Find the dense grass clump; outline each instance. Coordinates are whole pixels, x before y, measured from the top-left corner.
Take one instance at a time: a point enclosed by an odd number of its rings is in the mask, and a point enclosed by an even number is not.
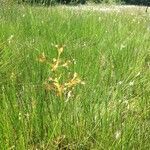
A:
[[[85,149],[89,150],[93,149],[97,150],[104,149],[150,149],[150,94],[150,43],[150,19],[149,14],[142,11],[136,11],[130,12],[126,11],[118,12],[111,12],[73,11],[63,7],[54,7],[50,8],[9,5],[2,5],[0,11],[0,76],[1,74],[0,86],[0,149],[16,149],[20,150],[33,149],[71,149],[78,150]],[[73,88],[73,92],[69,96],[65,95],[59,96],[52,91],[45,88],[45,81],[53,74],[49,71],[52,66],[42,61],[46,59],[51,62],[55,62],[57,54],[56,45],[66,45],[60,58],[73,62],[71,67],[67,68],[61,76],[62,81],[66,79],[66,75],[78,73],[80,77],[85,83],[85,85],[79,85]],[[53,81],[54,89],[58,86]],[[55,78],[55,73],[53,79]]]

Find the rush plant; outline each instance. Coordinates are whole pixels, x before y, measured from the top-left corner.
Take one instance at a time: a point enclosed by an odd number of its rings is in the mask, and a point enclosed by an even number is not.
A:
[[[69,71],[68,73],[69,66],[70,68],[72,63],[70,60],[63,60],[61,57],[62,52],[63,54],[64,49],[64,45],[60,46],[59,45],[55,45],[55,46],[57,50],[57,57],[52,59],[52,61],[48,59],[49,58],[45,56],[44,51],[38,58],[39,62],[44,63],[48,66],[48,73],[49,75],[47,79],[45,80],[44,85],[47,91],[49,91],[53,93],[59,97],[61,98],[65,96],[67,96],[67,100],[70,97],[73,90],[76,86],[80,84],[84,85],[85,83],[85,82],[81,80],[78,74],[79,73],[74,72],[72,75]]]

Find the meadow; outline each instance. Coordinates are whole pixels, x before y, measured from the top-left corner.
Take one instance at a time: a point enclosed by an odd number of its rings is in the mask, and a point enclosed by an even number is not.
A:
[[[0,6],[0,150],[7,150],[88,150],[146,150],[150,149],[150,52],[150,13],[143,10],[139,11],[130,10],[115,12],[85,11],[68,9],[62,6],[45,7],[39,6],[17,5],[8,5],[4,4]],[[62,67],[59,63],[64,60]],[[56,72],[58,65],[60,70]]]

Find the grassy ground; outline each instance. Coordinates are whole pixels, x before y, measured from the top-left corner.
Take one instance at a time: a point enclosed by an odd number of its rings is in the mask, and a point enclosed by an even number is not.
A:
[[[63,7],[54,7],[50,8],[9,5],[0,5],[0,73],[1,77],[0,84],[0,150],[6,149],[23,150],[29,149],[32,150],[38,149],[51,150],[59,149],[88,150],[105,150],[110,149],[115,150],[126,149],[146,150],[150,149],[150,79],[150,18],[148,13],[137,11],[132,13],[124,12],[113,12],[107,13],[103,12],[79,11],[75,11],[69,10]],[[65,81],[68,74],[78,73],[80,77],[85,83],[85,85],[77,85],[69,96],[67,95],[57,96],[55,92],[47,90],[44,84],[48,78],[56,74],[50,70],[50,64],[43,61],[49,59],[50,62],[57,54],[56,44],[60,45],[65,44],[64,52],[62,53],[61,58],[74,62],[62,75],[61,82]],[[41,57],[43,63],[39,62]]]

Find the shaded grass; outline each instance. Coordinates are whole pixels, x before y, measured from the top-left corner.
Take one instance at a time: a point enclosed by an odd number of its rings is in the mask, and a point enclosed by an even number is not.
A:
[[[1,79],[0,83],[1,89],[0,114],[0,149],[66,149],[145,149],[149,149],[150,132],[149,128],[150,122],[149,93],[150,85],[149,81],[150,77],[150,45],[149,14],[137,13],[129,14],[125,12],[121,13],[103,13],[76,11],[70,11],[61,7],[55,7],[47,8],[10,5],[9,7],[1,6],[0,13],[0,63]],[[47,69],[44,64],[40,64],[37,60],[38,55],[43,52],[50,58],[56,57],[56,49],[52,46],[56,44],[65,44],[66,46],[63,57],[71,60],[75,59],[76,63],[69,72],[78,72],[82,78],[86,83],[85,87],[80,86],[76,88],[73,96],[69,101],[61,100],[53,94],[46,92],[43,83],[49,75]]]

